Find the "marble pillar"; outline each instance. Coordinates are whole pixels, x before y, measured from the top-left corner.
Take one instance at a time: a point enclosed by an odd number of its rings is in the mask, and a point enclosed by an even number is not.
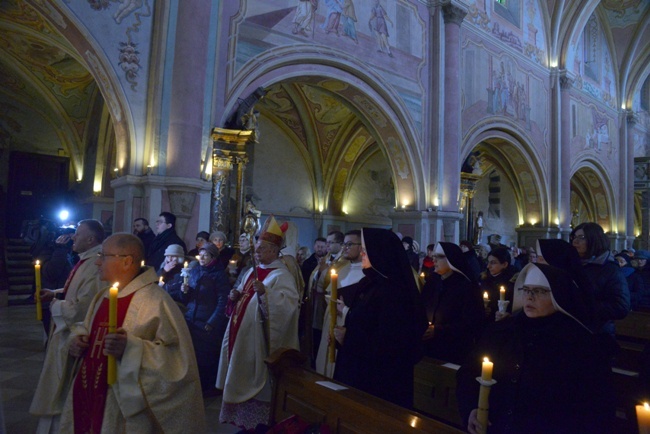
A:
[[[626,153],[624,177],[625,175],[625,193],[627,201],[625,211],[625,234],[626,238],[625,247],[633,247],[633,243],[636,238],[634,223],[635,210],[634,193],[634,175],[635,171],[634,152],[634,128],[638,120],[638,118],[634,112],[630,110],[626,112],[625,120],[626,128],[626,140],[625,147]]]
[[[571,91],[574,81],[564,72],[559,77],[560,94],[559,95],[559,131],[557,145],[558,146],[557,153],[558,158],[552,160],[557,164],[555,172],[552,167],[550,172],[554,174],[558,182],[557,187],[556,209],[551,212],[550,218],[553,223],[558,219],[563,238],[568,239],[572,215],[570,200],[571,189],[570,184],[571,174],[570,170],[571,158],[571,118],[570,101]]]

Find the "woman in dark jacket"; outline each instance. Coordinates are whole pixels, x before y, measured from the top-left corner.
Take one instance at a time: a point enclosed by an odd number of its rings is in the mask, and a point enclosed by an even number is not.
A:
[[[489,433],[611,433],[615,412],[607,358],[599,348],[591,332],[573,316],[572,311],[580,302],[580,291],[576,288],[569,275],[559,269],[543,264],[529,264],[520,272],[515,285],[514,314],[506,319],[493,323],[457,374],[457,395],[460,413],[470,433],[478,433],[480,428],[477,418],[477,406],[480,386],[476,379],[481,373],[481,361],[486,356],[494,364],[493,379],[497,382],[491,388],[489,399]]]
[[[339,348],[337,355],[334,379],[396,404],[409,408],[413,403],[414,366],[419,357],[419,340],[426,327],[426,318],[419,300],[419,295],[414,277],[404,249],[397,235],[387,229],[363,228],[362,233],[362,265],[364,277],[356,284],[343,288],[341,292],[345,305],[349,307],[344,327],[337,327],[334,332]]]
[[[428,287],[423,288],[423,298],[427,299],[425,306],[430,324],[422,338],[423,342],[425,355],[449,362],[460,363],[464,360],[478,333],[484,316],[484,311],[482,298],[478,288],[467,276],[468,272],[468,267],[460,247],[453,243],[439,242],[435,248],[435,272],[442,277],[438,286],[433,288],[430,295]]]
[[[508,249],[504,247],[500,247],[492,250],[488,256],[487,270],[481,273],[480,288],[482,293],[487,292],[489,301],[488,308],[489,312],[486,312],[489,321],[495,321],[495,315],[498,311],[498,302],[500,298],[500,288],[505,289],[505,300],[510,301],[506,309],[507,313],[512,311],[512,302],[514,282],[512,280],[516,273],[514,268],[510,264],[512,261],[510,253]]]
[[[644,297],[644,293],[645,289],[643,279],[641,276],[631,264],[631,258],[625,254],[619,254],[615,256],[615,258],[621,268],[621,270],[627,281],[630,294],[630,301],[631,309],[635,310],[642,306],[642,301]]]
[[[625,318],[630,310],[630,295],[626,279],[620,269],[609,249],[610,243],[601,226],[591,222],[578,225],[570,234],[570,239],[580,258],[587,276],[592,284],[594,292],[594,320],[591,326],[592,330],[602,338],[602,344],[609,349],[610,355],[614,355],[619,350],[615,338],[615,330],[614,321]]]
[[[199,264],[189,271],[188,283],[181,286],[182,291],[181,298],[187,308],[185,318],[192,337],[203,393],[215,390],[215,384],[223,337],[228,321],[225,312],[226,305],[230,289],[229,281],[224,268],[219,265],[217,258],[219,254],[218,249],[212,244],[208,244],[199,250]]]

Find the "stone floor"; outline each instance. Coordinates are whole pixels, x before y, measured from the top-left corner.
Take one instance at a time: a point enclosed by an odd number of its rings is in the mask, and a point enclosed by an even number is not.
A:
[[[2,404],[0,409],[0,434],[8,433],[13,434],[33,434],[37,425],[37,419],[28,412],[41,370],[44,356],[43,337],[43,329],[41,323],[35,319],[35,307],[31,305],[0,307],[0,392]],[[220,424],[218,419],[221,403],[221,397],[205,399],[206,419],[209,433],[220,434],[227,434],[234,433],[239,430],[233,426]]]

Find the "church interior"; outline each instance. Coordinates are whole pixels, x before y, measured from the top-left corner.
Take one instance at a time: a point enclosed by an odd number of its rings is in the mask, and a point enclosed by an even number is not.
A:
[[[614,250],[650,248],[650,0],[354,0],[350,1],[246,0],[4,0],[0,5],[0,254],[0,307],[31,291],[30,277],[10,279],[11,247],[25,236],[26,221],[49,221],[58,226],[90,217],[102,222],[108,233],[131,232],[134,219],[144,217],[153,223],[162,210],[177,215],[176,233],[191,247],[198,231],[223,231],[236,246],[247,209],[288,223],[287,250],[293,252],[330,232],[372,227],[387,228],[414,239],[422,247],[439,241],[487,243],[495,234],[504,245],[534,247],[537,238],[568,238],[573,226],[594,221],[604,228]],[[12,374],[0,377],[1,389],[11,389]],[[2,329],[12,316],[2,307]],[[9,408],[4,417],[26,417]],[[4,405],[16,396],[2,391]],[[333,22],[332,12],[346,4]],[[475,222],[481,212],[481,232]],[[647,323],[641,335],[649,339]]]

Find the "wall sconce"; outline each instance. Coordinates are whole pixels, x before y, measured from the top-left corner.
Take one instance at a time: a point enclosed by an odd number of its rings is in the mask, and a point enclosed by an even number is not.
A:
[[[153,166],[150,164],[146,166],[146,173],[147,175],[151,175],[152,174]]]

